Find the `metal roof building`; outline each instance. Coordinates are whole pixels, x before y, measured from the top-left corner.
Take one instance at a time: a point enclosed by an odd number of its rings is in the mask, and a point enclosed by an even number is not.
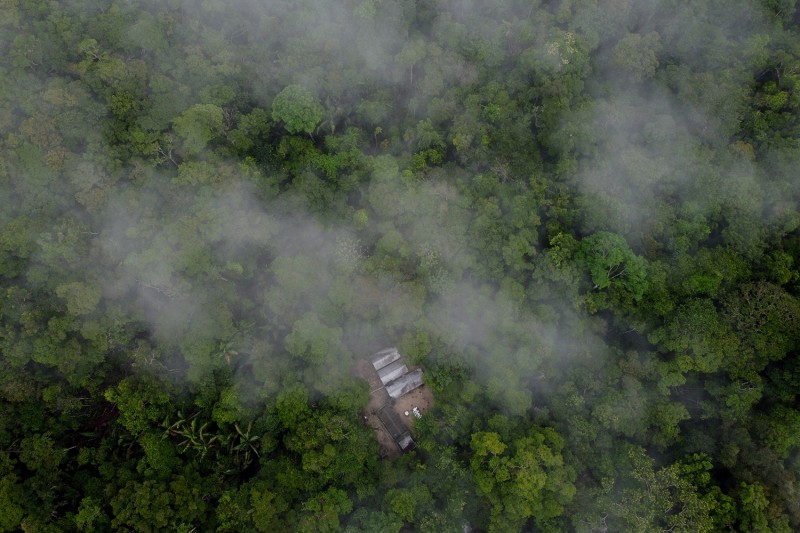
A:
[[[378,372],[379,377],[384,386],[408,373],[408,368],[401,360],[397,360],[381,368]]]
[[[396,348],[387,348],[376,353],[370,358],[372,364],[376,371],[379,371],[386,366],[400,359],[401,356]]]
[[[377,414],[386,429],[402,451],[405,451],[413,447],[415,444],[408,429],[394,410],[392,402],[388,402]]]
[[[394,409],[394,400],[399,398],[418,387],[422,385],[422,369],[417,369],[410,372],[402,360],[397,348],[388,348],[377,352],[369,358],[389,398],[387,403],[377,412],[378,417],[401,451],[405,451],[415,446],[409,429]]]
[[[400,355],[397,349],[392,347],[377,352],[370,357],[371,362],[387,392],[391,398],[396,399],[416,388],[422,385],[422,370],[419,369],[409,372],[408,367],[403,363]]]
[[[422,379],[423,369],[417,369],[401,376],[386,386],[387,392],[391,398],[396,399],[419,387],[423,384]]]

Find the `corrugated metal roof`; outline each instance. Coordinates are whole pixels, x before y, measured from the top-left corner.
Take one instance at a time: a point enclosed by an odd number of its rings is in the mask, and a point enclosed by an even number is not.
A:
[[[371,362],[376,371],[380,371],[384,367],[400,359],[400,354],[396,348],[392,347],[377,352],[371,356]]]
[[[394,410],[391,402],[378,411],[378,416],[382,423],[393,439],[398,445],[404,451],[413,445],[413,440],[408,429]]]
[[[422,377],[423,371],[419,368],[402,376],[392,382],[386,386],[386,390],[390,397],[396,399],[422,385]]]
[[[401,360],[397,360],[380,369],[378,373],[381,382],[385,385],[407,373],[408,369],[406,365]]]

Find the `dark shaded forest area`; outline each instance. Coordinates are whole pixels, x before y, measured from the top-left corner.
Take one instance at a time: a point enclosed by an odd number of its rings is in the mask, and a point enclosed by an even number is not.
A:
[[[443,532],[479,531],[788,532],[800,530],[800,16],[795,0],[161,0],[1,0],[0,5],[0,531]],[[378,441],[363,419],[370,387],[351,370],[359,360],[386,346],[398,346],[409,365],[421,366],[436,403],[415,426],[416,449],[396,459],[379,459]]]

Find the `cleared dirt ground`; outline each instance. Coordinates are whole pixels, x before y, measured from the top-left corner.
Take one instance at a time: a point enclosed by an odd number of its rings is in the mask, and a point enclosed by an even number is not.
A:
[[[423,416],[433,404],[433,395],[431,390],[427,386],[423,385],[394,401],[394,409],[404,422],[413,430],[413,424],[416,418],[413,414],[412,410],[414,406],[418,407]],[[405,417],[405,411],[409,411],[409,416]]]
[[[378,376],[369,360],[361,359],[352,369],[354,374],[367,381],[370,387],[370,398],[364,414],[364,422],[374,430],[380,446],[380,455],[384,458],[393,458],[400,455],[401,451],[385,428],[376,414],[390,399]],[[432,391],[424,385],[394,401],[394,409],[407,426],[412,429],[415,418],[412,412],[414,405],[424,414],[433,404],[433,396]],[[409,411],[409,417],[405,416],[405,411]]]
[[[382,408],[389,399],[389,397],[378,376],[371,364],[368,360],[364,359],[355,364],[354,371],[355,374],[368,382],[370,389],[370,397],[367,409],[368,414],[375,414],[381,408]]]

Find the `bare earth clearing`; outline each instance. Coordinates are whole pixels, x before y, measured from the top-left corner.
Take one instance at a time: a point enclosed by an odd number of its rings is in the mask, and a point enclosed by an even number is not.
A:
[[[376,414],[387,402],[391,401],[376,372],[368,359],[361,359],[353,368],[353,373],[367,381],[370,387],[370,398],[364,415],[366,424],[373,428],[380,446],[380,454],[382,458],[392,458],[397,457],[402,453]],[[433,405],[433,393],[427,386],[423,385],[394,401],[394,409],[401,419],[409,428],[413,429],[414,416],[412,410],[415,405],[423,414]],[[405,416],[405,411],[409,411],[409,416]]]

